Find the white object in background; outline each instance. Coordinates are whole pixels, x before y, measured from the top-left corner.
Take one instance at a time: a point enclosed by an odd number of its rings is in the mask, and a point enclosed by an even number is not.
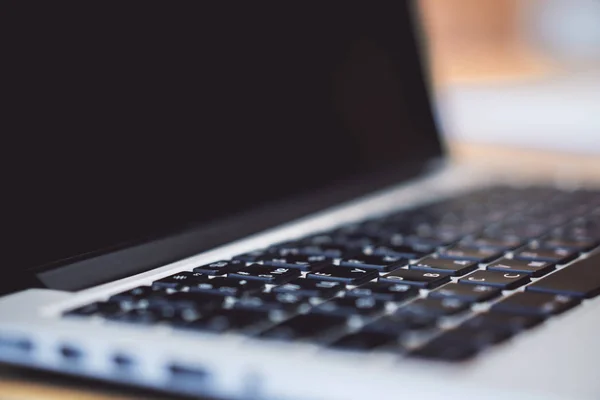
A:
[[[538,48],[553,56],[559,61],[566,63],[577,63],[600,59],[600,1],[596,0],[529,0],[518,3],[521,8],[520,17],[520,29],[525,39],[529,41],[534,48]]]
[[[535,148],[587,153],[600,153],[600,67],[596,71],[580,72],[549,78],[545,80],[510,84],[482,85],[457,84],[444,87],[438,93],[437,113],[442,130],[450,137],[467,141]]]

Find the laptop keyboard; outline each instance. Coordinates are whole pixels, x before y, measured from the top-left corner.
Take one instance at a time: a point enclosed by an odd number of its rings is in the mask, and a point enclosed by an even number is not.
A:
[[[600,195],[598,191],[561,191],[556,189],[495,187],[384,216],[342,226],[302,238],[204,265],[157,280],[150,286],[142,286],[67,312],[68,317],[98,317],[113,321],[140,324],[167,324],[178,329],[217,333],[234,332],[265,340],[306,341],[331,348],[359,351],[382,351],[417,357],[453,361],[469,359],[488,347],[508,339],[600,293]]]

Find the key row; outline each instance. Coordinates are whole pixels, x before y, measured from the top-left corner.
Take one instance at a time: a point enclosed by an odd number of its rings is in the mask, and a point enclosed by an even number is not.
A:
[[[459,283],[493,287],[504,290],[511,290],[531,282],[529,277],[539,277],[555,269],[555,263],[548,261],[531,261],[515,259],[502,259],[487,266],[487,270],[478,270],[466,276],[464,274],[477,268],[477,263],[466,260],[452,260],[429,257],[416,264],[400,267],[380,277],[378,270],[355,267],[353,263],[341,265],[324,262],[319,270],[307,273],[306,278],[320,281],[335,282],[352,285],[362,285],[371,281],[394,283],[402,283],[425,289],[434,289],[449,282],[451,276],[460,275]],[[300,277],[300,270],[280,267],[271,267],[260,264],[245,265],[243,261],[213,263],[196,269],[224,268],[229,269],[235,266],[235,272],[229,272],[227,277],[219,276],[215,277],[198,272],[183,272],[155,281],[153,287],[163,289],[179,289],[186,288],[191,291],[235,297],[262,290],[264,283],[280,285]],[[596,281],[587,279],[589,267],[584,267],[591,262],[584,259],[578,263],[530,286],[528,290],[552,292],[588,297],[596,294],[597,286]],[[443,289],[446,292],[457,285],[448,285]],[[465,288],[461,287],[459,292],[466,292]],[[436,291],[433,296],[440,295]]]

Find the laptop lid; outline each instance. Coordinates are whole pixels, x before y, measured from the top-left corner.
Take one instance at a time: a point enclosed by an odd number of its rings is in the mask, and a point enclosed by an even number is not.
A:
[[[4,192],[8,202],[4,227],[9,239],[1,269],[15,277],[4,282],[4,291],[33,286],[73,290],[131,275],[214,247],[414,176],[443,155],[430,107],[411,2],[396,1],[366,2],[350,1],[270,2],[119,3],[44,4],[12,12],[10,31],[13,39],[8,61],[14,86],[7,129],[15,171]]]

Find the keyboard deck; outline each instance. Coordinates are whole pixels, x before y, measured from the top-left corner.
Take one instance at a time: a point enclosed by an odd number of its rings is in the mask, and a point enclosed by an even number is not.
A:
[[[389,352],[417,357],[454,361],[471,358],[486,348],[510,338],[600,293],[600,192],[579,190],[570,192],[547,188],[526,188],[494,187],[416,208],[342,226],[297,240],[283,243],[177,273],[154,282],[66,312],[65,316],[71,318],[93,317],[134,324],[167,324],[178,329],[217,333],[234,332],[265,340],[305,341],[342,350]]]

